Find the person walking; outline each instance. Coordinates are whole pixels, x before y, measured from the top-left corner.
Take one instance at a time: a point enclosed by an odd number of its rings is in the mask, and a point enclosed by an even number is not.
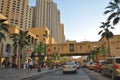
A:
[[[33,61],[31,59],[29,62],[29,67],[32,71],[33,65]]]
[[[26,70],[27,65],[25,61],[23,65],[23,70]]]

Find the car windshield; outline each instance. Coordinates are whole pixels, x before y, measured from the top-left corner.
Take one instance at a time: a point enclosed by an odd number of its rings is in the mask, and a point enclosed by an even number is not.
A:
[[[72,62],[68,62],[68,63],[65,64],[67,65],[74,65],[76,63]]]
[[[120,58],[117,58],[116,60],[117,61],[115,62],[120,64]]]

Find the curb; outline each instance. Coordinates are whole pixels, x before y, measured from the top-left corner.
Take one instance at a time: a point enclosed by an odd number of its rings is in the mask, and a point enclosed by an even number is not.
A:
[[[36,75],[31,76],[21,79],[22,80],[34,80],[44,76],[47,74],[52,73],[56,71],[61,70],[59,69],[55,70],[46,72]]]

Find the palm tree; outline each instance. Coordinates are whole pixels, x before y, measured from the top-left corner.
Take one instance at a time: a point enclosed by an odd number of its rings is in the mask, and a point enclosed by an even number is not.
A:
[[[18,53],[17,51],[18,61],[18,69],[20,69],[21,62],[22,56],[22,50],[25,46],[29,45],[28,41],[29,37],[28,35],[28,31],[24,31],[20,30],[18,34],[16,33],[11,34],[10,37],[13,41],[13,43],[14,41],[13,46],[16,46],[18,50],[17,49]]]
[[[95,49],[96,57],[96,59],[99,60],[98,55],[99,57],[100,51],[100,49],[102,48],[98,47]]]
[[[99,50],[101,48],[98,47],[96,48],[93,50],[92,49],[92,54],[90,54],[92,60],[94,61],[98,60],[98,54],[100,53]]]
[[[104,9],[108,9],[103,13],[106,14],[110,13],[110,15],[108,17],[108,21],[114,20],[113,21],[113,23],[112,21],[113,25],[119,24],[118,23],[120,19],[120,0],[112,0],[108,3],[110,4]]]
[[[105,61],[106,57],[107,53],[108,55],[108,49],[104,47],[102,47],[101,49],[101,53],[103,56]]]
[[[92,61],[96,61],[96,54],[97,54],[95,50],[93,50],[91,55],[92,57]]]
[[[98,33],[100,35],[101,33],[101,36],[106,38],[108,46],[109,52],[108,50],[109,56],[111,55],[110,51],[110,47],[109,38],[113,37],[113,33],[108,29],[113,29],[115,28],[111,26],[110,23],[111,22],[104,22],[106,23],[102,22],[102,26],[101,24],[100,28],[104,29],[102,30]]]
[[[8,24],[4,23],[8,20],[6,19],[0,19],[0,42],[1,42],[3,38],[5,41],[6,38],[4,34],[4,32],[7,32],[8,34]],[[1,46],[0,59],[0,68],[1,66],[2,54],[2,48]]]
[[[8,24],[3,23],[8,20],[6,19],[0,19],[0,43],[2,39],[5,39],[5,35],[4,35],[3,31],[6,32],[8,32]]]

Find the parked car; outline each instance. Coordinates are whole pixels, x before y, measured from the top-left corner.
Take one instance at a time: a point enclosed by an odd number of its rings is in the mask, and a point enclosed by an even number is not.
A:
[[[75,63],[76,62],[67,62],[63,64],[63,73],[69,72],[73,72],[77,73],[77,67]]]
[[[99,60],[94,68],[94,71],[101,73],[102,69],[102,67],[104,64],[106,60],[100,60],[100,62]]]
[[[93,70],[95,68],[96,64],[97,63],[91,62],[90,62],[88,66],[88,69]]]
[[[118,80],[116,79],[120,80],[120,79],[117,78],[120,78],[120,57],[111,57],[107,59],[106,60],[106,61],[104,65],[102,67],[102,72],[101,70],[102,75],[106,75],[111,77],[112,80]]]
[[[75,62],[77,69],[81,68],[80,67],[79,63],[77,62]]]
[[[88,66],[89,66],[91,62],[86,62],[82,65],[85,65],[82,67],[88,68]]]
[[[80,66],[82,67],[86,67],[86,62],[82,62]]]

